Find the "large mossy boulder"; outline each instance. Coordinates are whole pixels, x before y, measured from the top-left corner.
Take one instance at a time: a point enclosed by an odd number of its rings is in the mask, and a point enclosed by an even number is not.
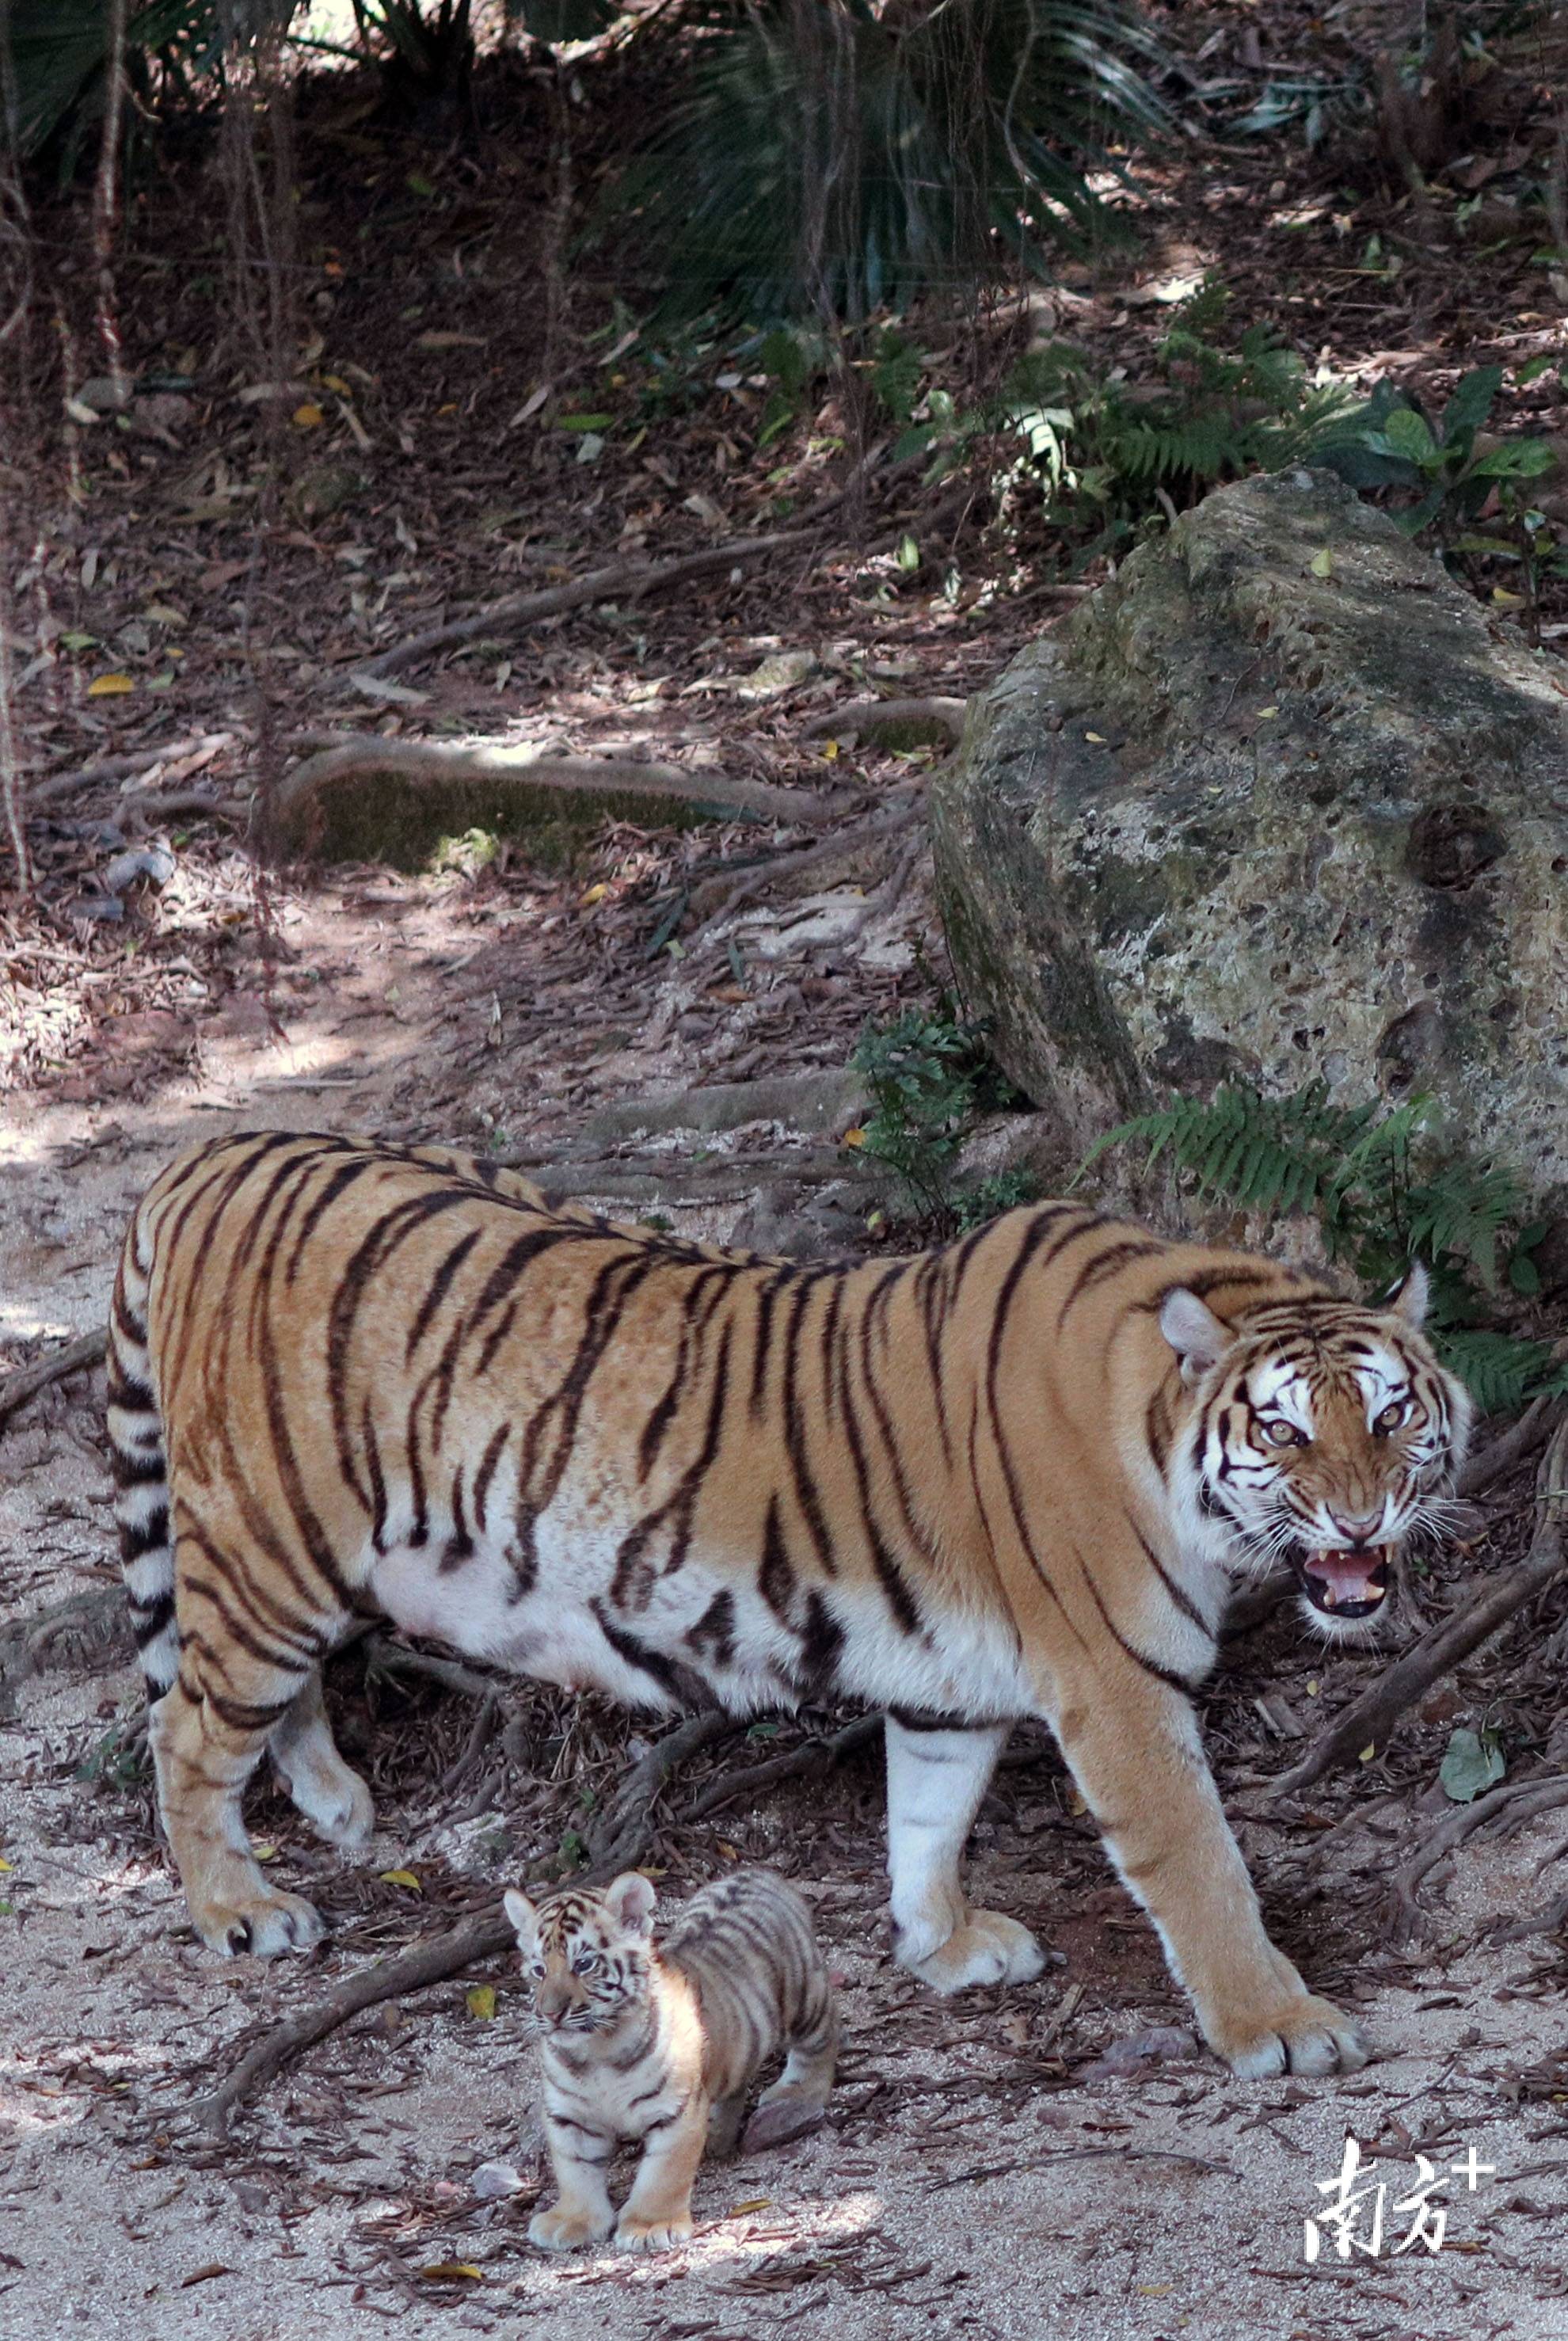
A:
[[[972,704],[960,752],[933,788],[938,888],[952,953],[971,1007],[992,1017],[999,1061],[1076,1146],[1172,1091],[1203,1095],[1230,1079],[1283,1094],[1321,1076],[1339,1101],[1433,1093],[1455,1141],[1507,1158],[1539,1192],[1568,1180],[1568,673],[1554,656],[1527,652],[1384,516],[1329,475],[1300,471],[1223,487],[1124,562],[1118,574]]]

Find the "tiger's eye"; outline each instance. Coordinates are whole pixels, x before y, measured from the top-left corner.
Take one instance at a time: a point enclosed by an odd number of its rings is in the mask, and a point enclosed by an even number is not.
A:
[[[1264,1426],[1264,1435],[1272,1445],[1281,1448],[1291,1445],[1303,1445],[1308,1443],[1306,1435],[1292,1424],[1282,1420],[1276,1420]]]
[[[1403,1401],[1389,1403],[1375,1419],[1373,1429],[1380,1434],[1387,1434],[1400,1426],[1405,1419],[1406,1408]]]
[[[595,1953],[589,1951],[579,1952],[573,1961],[573,1971],[580,1975],[585,1975],[594,1972],[600,1964],[598,1957]]]

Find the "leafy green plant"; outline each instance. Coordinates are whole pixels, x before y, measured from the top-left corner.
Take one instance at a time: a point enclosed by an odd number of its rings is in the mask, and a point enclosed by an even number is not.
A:
[[[1110,144],[1163,131],[1170,117],[1150,78],[1164,61],[1159,43],[1127,0],[921,0],[895,8],[885,0],[764,0],[743,13],[720,0],[687,0],[674,11],[656,12],[661,35],[703,29],[684,95],[609,199],[597,232],[629,221],[657,266],[670,310],[702,310],[718,304],[761,323],[817,314],[854,319],[982,277],[1007,250],[1034,264],[1049,246],[1115,233],[1115,219],[1090,189],[1090,173],[1115,165]]]
[[[1302,360],[1264,324],[1251,325],[1228,350],[1217,342],[1228,295],[1212,278],[1180,309],[1156,351],[1154,377],[1137,383],[1103,373],[1084,352],[1060,341],[1027,355],[1011,371],[996,398],[954,421],[935,409],[900,443],[905,453],[924,443],[943,448],[933,469],[940,473],[969,456],[982,440],[999,436],[1018,449],[1009,475],[1014,485],[1031,478],[1042,487],[1047,518],[1075,543],[1075,566],[1134,537],[1163,513],[1169,519],[1222,480],[1326,458],[1359,410],[1352,394],[1340,387],[1310,385]]]
[[[128,1789],[151,1774],[151,1758],[145,1732],[145,1713],[139,1707],[135,1714],[117,1720],[76,1765],[74,1777],[80,1781],[99,1783],[114,1789]]]
[[[971,1185],[958,1190],[952,1199],[959,1232],[966,1232],[1007,1211],[1039,1200],[1042,1190],[1038,1176],[1027,1168],[1020,1167],[986,1175]]]
[[[1398,526],[1412,535],[1433,529],[1448,566],[1463,572],[1472,561],[1501,559],[1522,565],[1525,600],[1533,611],[1543,574],[1568,575],[1568,549],[1561,544],[1531,495],[1531,487],[1556,466],[1556,452],[1546,439],[1526,435],[1500,439],[1485,431],[1505,377],[1504,368],[1492,364],[1463,374],[1440,413],[1433,414],[1410,392],[1382,383],[1318,459],[1359,490],[1386,490],[1408,499],[1393,506]],[[1553,362],[1543,356],[1518,371],[1521,386],[1539,377]]]
[[[917,1210],[949,1225],[973,1226],[1028,1197],[994,1180],[955,1191],[951,1172],[955,1159],[979,1115],[1014,1103],[1017,1094],[990,1057],[980,1026],[958,1021],[952,1001],[943,998],[933,1011],[911,1007],[884,1024],[868,1025],[852,1057],[852,1065],[866,1081],[873,1105],[860,1133],[861,1151],[888,1167]]]
[[[1524,1194],[1507,1170],[1491,1160],[1440,1152],[1430,1137],[1431,1101],[1419,1096],[1391,1109],[1379,1101],[1349,1107],[1333,1103],[1321,1081],[1285,1098],[1267,1098],[1241,1086],[1221,1089],[1209,1101],[1183,1098],[1121,1124],[1094,1143],[1080,1169],[1080,1179],[1107,1149],[1125,1143],[1146,1144],[1145,1171],[1168,1154],[1200,1198],[1227,1200],[1269,1219],[1302,1210],[1318,1218],[1331,1258],[1344,1259],[1369,1289],[1391,1290],[1415,1260],[1427,1265],[1433,1283],[1432,1320],[1439,1350],[1486,1412],[1507,1412],[1547,1390],[1568,1390],[1568,1366],[1556,1367],[1551,1342],[1523,1339],[1476,1321],[1484,1303],[1504,1285],[1525,1297],[1540,1288],[1531,1252],[1545,1232],[1544,1222],[1526,1222]]]

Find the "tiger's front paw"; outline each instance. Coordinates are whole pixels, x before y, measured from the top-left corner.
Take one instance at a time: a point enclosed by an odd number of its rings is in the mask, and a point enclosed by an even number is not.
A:
[[[609,2234],[613,2220],[613,2215],[558,2205],[534,2216],[528,2227],[529,2240],[544,2250],[567,2251],[602,2241]]]
[[[674,2248],[689,2240],[693,2232],[693,2219],[689,2212],[651,2220],[624,2213],[615,2231],[615,2244],[625,2249],[655,2252]]]
[[[224,1956],[252,1955],[266,1958],[285,1952],[304,1952],[313,1948],[326,1933],[325,1922],[309,1900],[277,1889],[263,1887],[241,1901],[192,1902],[192,1916],[197,1933],[207,1947]]]
[[[1346,2015],[1325,1998],[1303,1993],[1287,1998],[1265,2014],[1241,2018],[1223,2017],[1204,2027],[1209,2045],[1240,2077],[1264,2078],[1282,2074],[1320,2075],[1357,2070],[1367,2062],[1370,2050],[1363,2036]]]
[[[906,1957],[901,1948],[897,1954],[901,1964],[936,1991],[944,1995],[981,1985],[1027,1982],[1041,1974],[1045,1957],[1033,1934],[1022,1924],[1002,1914],[977,1908],[969,1910],[964,1922],[934,1950],[919,1957]]]

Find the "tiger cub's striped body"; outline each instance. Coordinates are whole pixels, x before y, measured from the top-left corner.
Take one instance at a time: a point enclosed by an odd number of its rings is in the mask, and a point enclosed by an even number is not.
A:
[[[691,2187],[704,2152],[728,2154],[739,2136],[748,2092],[761,2069],[781,2053],[786,2061],[744,2136],[747,2150],[795,2138],[819,2123],[832,2087],[839,2028],[834,1996],[803,1898],[780,1877],[743,1868],[701,1889],[675,1915],[656,1949],[650,1938],[655,1895],[646,1878],[629,1872],[601,1891],[569,1888],[537,1905],[514,1891],[504,1900],[534,1989],[544,2126],[560,2199],[530,2223],[531,2240],[561,2250],[604,2239],[614,2225],[619,2244],[662,2250],[691,2234]],[[641,2141],[644,2154],[631,2194],[616,2224],[604,2174],[619,2140]]]
[[[809,1698],[885,1706],[894,1940],[901,1961],[940,1990],[1037,1974],[1039,1947],[1012,1917],[965,1908],[958,1878],[963,1845],[1013,1718],[1048,1719],[1124,1878],[1148,1907],[1211,2042],[1241,2070],[1322,2069],[1361,2055],[1351,2028],[1272,1948],[1204,1762],[1191,1708],[1235,1572],[1289,1557],[1322,1631],[1353,1635],[1383,1599],[1387,1559],[1433,1511],[1464,1444],[1466,1403],[1417,1333],[1418,1294],[1380,1312],[1343,1302],[1298,1272],[1238,1254],[1169,1243],[1065,1201],[1014,1211],[955,1245],[911,1260],[834,1266],[758,1260],[549,1208],[527,1181],[462,1157],[278,1132],[222,1140],[176,1160],[149,1190],[128,1232],[111,1327],[111,1410],[125,1571],[150,1684],[161,1808],[199,1932],[212,1947],[269,1952],[315,1940],[319,1918],[255,1868],[239,1815],[243,1784],[267,1746],[298,1805],[335,1842],[363,1841],[370,1798],[334,1748],[320,1705],[319,1659],[365,1610],[548,1680],[594,1685],[643,1707],[786,1708]]]

